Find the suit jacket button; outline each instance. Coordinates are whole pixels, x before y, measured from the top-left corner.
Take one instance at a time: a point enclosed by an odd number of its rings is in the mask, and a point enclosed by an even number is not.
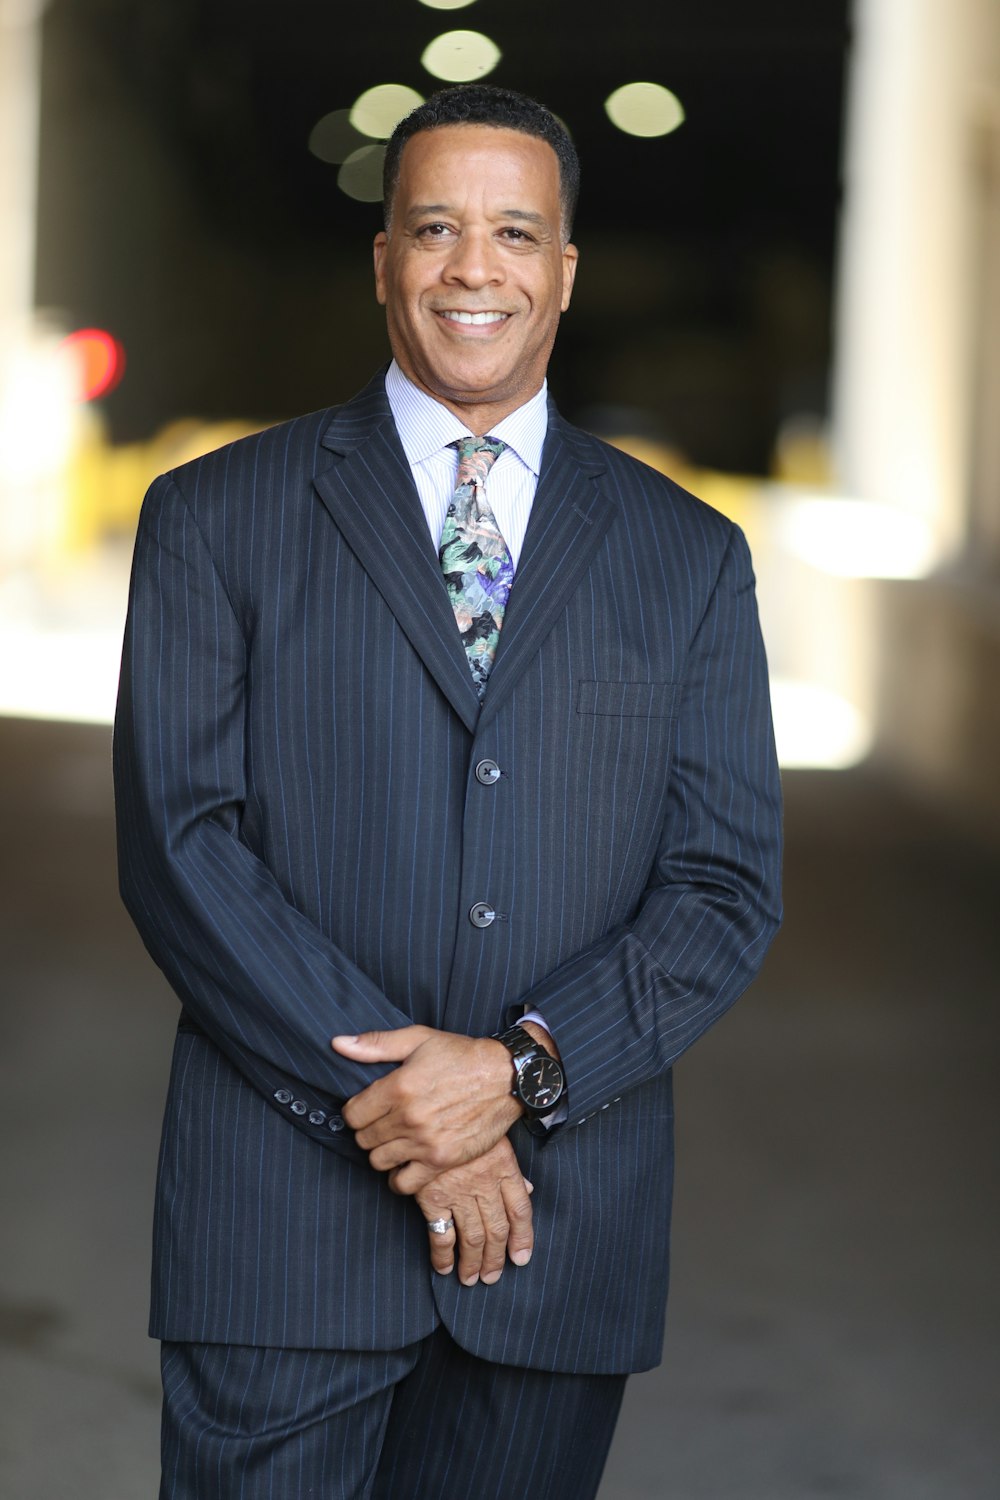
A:
[[[345,1128],[345,1122],[340,1115],[331,1115],[327,1122],[328,1129],[333,1133],[337,1133],[341,1131]]]
[[[324,1111],[318,1109],[314,1109],[309,1112],[308,1118],[310,1123],[316,1126],[320,1126],[325,1123],[327,1117]]]
[[[481,901],[474,904],[470,909],[469,918],[473,926],[482,929],[489,927],[496,920],[496,911],[486,902]]]
[[[499,765],[491,759],[484,759],[477,764],[475,770],[476,779],[484,786],[491,786],[499,780],[501,773]]]
[[[300,1116],[305,1115],[308,1107],[304,1101],[300,1100],[294,1100],[291,1106],[291,1110],[295,1115]]]
[[[291,1104],[294,1096],[290,1090],[283,1088],[276,1091],[273,1096],[276,1102],[282,1105],[287,1105]]]

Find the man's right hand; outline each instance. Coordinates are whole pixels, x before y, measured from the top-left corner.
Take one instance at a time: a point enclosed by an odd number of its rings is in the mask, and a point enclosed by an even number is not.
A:
[[[509,1139],[503,1137],[493,1148],[478,1158],[440,1174],[422,1187],[414,1196],[426,1220],[453,1218],[454,1228],[443,1234],[428,1232],[432,1265],[442,1275],[453,1271],[457,1249],[459,1281],[470,1287],[480,1280],[489,1285],[499,1280],[507,1255],[515,1265],[524,1265],[530,1259],[534,1243],[530,1197],[531,1185],[524,1179]]]

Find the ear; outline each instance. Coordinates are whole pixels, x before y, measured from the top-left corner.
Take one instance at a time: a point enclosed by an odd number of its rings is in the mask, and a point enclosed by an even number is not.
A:
[[[385,262],[388,250],[388,236],[384,231],[380,231],[375,237],[373,244],[373,256],[376,296],[378,303],[383,306],[387,303]]]
[[[563,313],[569,308],[574,285],[578,259],[578,249],[570,242],[565,247],[562,253],[562,265],[563,283],[561,307]]]

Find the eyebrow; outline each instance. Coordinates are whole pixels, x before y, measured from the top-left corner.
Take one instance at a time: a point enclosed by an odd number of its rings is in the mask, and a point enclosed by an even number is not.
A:
[[[515,220],[532,224],[544,228],[548,228],[548,221],[544,215],[535,212],[511,207],[499,211],[498,218]],[[414,204],[405,215],[406,222],[436,214],[448,214],[454,211],[452,206],[444,203]]]

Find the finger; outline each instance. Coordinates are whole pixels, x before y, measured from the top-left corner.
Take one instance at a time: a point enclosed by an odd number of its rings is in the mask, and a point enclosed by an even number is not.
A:
[[[485,1239],[479,1276],[483,1284],[492,1285],[499,1279],[504,1269],[510,1229],[510,1224],[502,1190],[501,1183],[494,1193],[478,1202],[485,1231]]]
[[[393,1192],[402,1195],[416,1195],[440,1173],[438,1168],[423,1162],[410,1161],[391,1169],[388,1180],[390,1188]]]
[[[483,1252],[486,1241],[486,1231],[476,1198],[471,1198],[454,1206],[452,1211],[455,1223],[457,1262],[458,1276],[463,1285],[472,1286],[478,1282],[483,1259]]]
[[[356,1132],[366,1128],[372,1132],[371,1144],[376,1144],[399,1130],[390,1127],[394,1113],[401,1107],[397,1082],[398,1069],[387,1076],[374,1082],[348,1100],[342,1111],[346,1121]]]
[[[454,1267],[454,1253],[456,1241],[455,1227],[443,1232],[428,1230],[431,1263],[435,1272],[442,1275],[450,1273]],[[445,1219],[452,1217],[447,1211],[443,1211],[441,1217]]]
[[[390,1111],[392,1101],[385,1099],[385,1091],[380,1089],[381,1079],[349,1099],[343,1107],[342,1114],[348,1125],[356,1132],[375,1123]]]
[[[384,1031],[371,1031],[356,1035],[339,1035],[332,1038],[331,1045],[339,1054],[359,1062],[402,1062],[425,1041],[430,1034],[430,1028],[415,1025]]]
[[[501,1192],[508,1223],[507,1253],[512,1263],[518,1266],[526,1265],[531,1258],[534,1246],[533,1216],[530,1197],[533,1186],[520,1176],[511,1176],[501,1180]]]
[[[415,1154],[415,1142],[400,1138],[379,1146],[368,1152],[370,1165],[377,1171],[390,1171],[412,1160]],[[363,1148],[366,1143],[359,1141]]]

